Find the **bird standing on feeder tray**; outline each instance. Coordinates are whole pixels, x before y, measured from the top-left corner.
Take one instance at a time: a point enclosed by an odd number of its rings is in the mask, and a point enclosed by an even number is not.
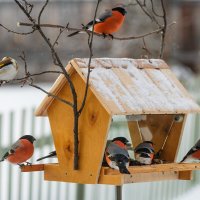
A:
[[[26,161],[31,158],[34,152],[34,147],[33,143],[36,139],[33,136],[29,135],[25,135],[21,137],[20,136],[19,140],[18,140],[13,144],[8,152],[6,152],[0,161],[1,162],[5,160],[13,164],[18,164],[19,166],[23,166],[23,163],[26,162],[27,164],[31,164],[27,162]]]
[[[127,168],[128,168],[130,160],[130,159],[127,148],[131,145],[130,144],[128,140],[126,138],[122,137],[116,137],[110,142],[106,148],[105,153],[105,158],[107,163],[111,168],[116,169],[120,171],[120,173],[126,174],[130,174],[130,173]]]
[[[122,4],[116,7],[111,10],[106,10],[99,18],[95,19],[94,24],[94,32],[97,33],[105,35],[103,36],[109,35],[113,38],[112,34],[120,29],[125,19],[126,10],[125,9],[123,5]],[[92,31],[93,23],[93,21],[91,21],[84,27],[82,28],[84,29]],[[77,31],[73,33],[68,35],[68,37],[74,36],[75,35],[79,33],[84,33],[80,31]]]
[[[140,164],[144,164],[146,165],[151,164],[154,157],[154,152],[155,154],[153,144],[151,141],[145,141],[141,143],[135,148],[134,152],[135,150],[135,156],[136,162],[137,160]]]
[[[18,72],[18,66],[16,60],[12,59],[14,58],[8,57],[4,57],[0,62],[0,84],[5,83],[3,82],[7,82],[13,79],[14,79]]]
[[[53,151],[49,153],[49,155],[42,157],[37,159],[36,161],[40,161],[47,158],[53,158],[57,157],[57,155],[56,151]]]
[[[188,152],[180,162],[182,162],[186,163],[192,161],[200,161],[200,138],[197,142]]]

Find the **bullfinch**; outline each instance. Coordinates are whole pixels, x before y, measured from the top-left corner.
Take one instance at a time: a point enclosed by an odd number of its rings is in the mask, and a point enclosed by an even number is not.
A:
[[[39,158],[36,160],[38,161],[48,158],[52,158],[57,157],[57,155],[56,151],[53,151],[51,152],[46,156]]]
[[[0,83],[6,82],[11,80],[14,79],[18,72],[18,66],[16,60],[10,57],[4,57],[0,62]]]
[[[31,158],[34,152],[34,146],[33,144],[36,139],[33,136],[29,135],[25,135],[21,137],[20,136],[19,140],[18,140],[13,144],[8,152],[6,152],[0,161],[1,162],[5,160],[13,164],[18,164],[19,166],[23,166],[24,161],[25,162],[28,164],[31,164],[27,162],[26,161]]]
[[[119,5],[111,10],[107,10],[96,19],[95,18],[94,25],[94,32],[97,33],[105,35],[111,35],[116,32],[120,29],[125,19],[125,14],[127,13],[123,5]],[[93,21],[89,22],[84,28],[85,29],[92,31],[93,23]],[[76,31],[68,35],[68,37],[70,37],[80,33],[80,31]]]
[[[200,159],[200,138],[195,145],[191,148],[181,161],[182,162],[187,163],[185,162],[194,161],[199,161]]]
[[[135,151],[135,157],[136,161],[137,161],[142,164],[149,165],[147,164],[151,164],[154,157],[154,152],[155,154],[153,144],[151,141],[145,141],[141,143],[137,146],[136,147],[134,151]]]
[[[105,159],[107,163],[111,168],[116,169],[120,171],[120,173],[126,174],[130,174],[130,173],[127,168],[128,168],[130,160],[129,154],[127,148],[130,144],[128,140],[126,138],[122,137],[116,137],[110,142],[108,144],[105,151]]]

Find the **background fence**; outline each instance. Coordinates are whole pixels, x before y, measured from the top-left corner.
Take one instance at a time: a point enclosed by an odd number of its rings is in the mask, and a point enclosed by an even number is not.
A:
[[[61,200],[91,200],[96,199],[94,200],[114,199],[115,195],[115,186],[99,185],[82,185],[78,184],[49,182],[43,180],[43,172],[25,173],[21,173],[18,166],[9,165],[9,164],[5,162],[0,164],[0,199],[3,200]],[[12,111],[0,115],[0,142],[1,154],[6,150],[5,147],[14,142],[20,135],[27,134],[31,134],[38,138],[36,145],[36,150],[31,161],[34,162],[40,156],[45,155],[54,149],[50,132],[49,123],[47,118],[36,118],[34,115],[34,108],[28,108],[16,111]],[[147,183],[143,183],[131,184],[123,186],[123,195],[124,199],[137,198],[137,200],[148,199],[161,200],[173,199],[186,191],[198,183],[199,179],[199,172],[195,172],[193,181],[170,181]],[[200,121],[200,117],[197,115],[190,115],[187,120],[184,134],[179,153],[178,160],[180,160],[183,156],[199,137]],[[113,123],[108,137],[112,138],[116,135],[123,135],[128,136],[127,122],[116,119]],[[45,162],[54,162],[57,160],[50,159]]]

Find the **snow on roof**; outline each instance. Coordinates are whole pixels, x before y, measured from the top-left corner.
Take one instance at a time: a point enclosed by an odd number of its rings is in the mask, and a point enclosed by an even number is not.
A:
[[[200,108],[193,100],[171,71],[168,66],[163,60],[157,59],[140,59],[118,58],[95,58],[91,60],[90,86],[93,92],[109,113],[116,115],[148,114],[165,114],[182,113],[199,112]],[[87,73],[88,59],[82,58],[76,58],[70,62],[83,79],[86,79]],[[42,115],[40,109],[35,113],[38,115]],[[42,108],[42,113],[47,108]]]

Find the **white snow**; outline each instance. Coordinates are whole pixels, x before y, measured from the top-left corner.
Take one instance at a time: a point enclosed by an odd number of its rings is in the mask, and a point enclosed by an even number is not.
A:
[[[162,60],[156,59],[140,59],[136,60],[128,58],[97,58],[91,60],[92,71],[90,75],[90,83],[104,102],[108,106],[112,113],[122,112],[132,114],[152,113],[152,111],[155,113],[171,113],[193,111],[199,108],[195,102],[183,91],[178,87],[174,81],[166,72],[171,69],[159,70],[159,68],[166,64]],[[75,59],[84,75],[87,76],[88,59],[82,59]],[[137,65],[150,65],[151,68],[140,69]]]

